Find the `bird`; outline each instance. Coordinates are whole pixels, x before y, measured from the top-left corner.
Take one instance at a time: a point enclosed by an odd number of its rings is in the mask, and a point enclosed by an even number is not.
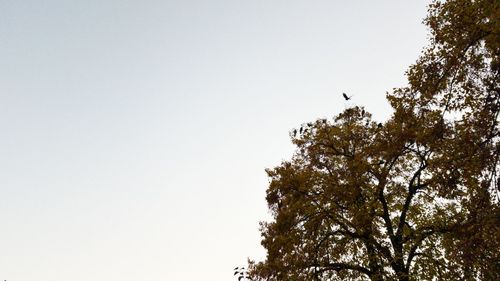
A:
[[[346,101],[350,100],[352,97],[351,95],[351,97],[347,96],[347,94],[346,93],[342,93],[343,96]]]
[[[378,123],[377,127],[380,128],[384,127],[383,126],[383,124],[382,123]]]

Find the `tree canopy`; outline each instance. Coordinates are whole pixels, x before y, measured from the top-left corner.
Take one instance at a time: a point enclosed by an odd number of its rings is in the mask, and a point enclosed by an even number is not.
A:
[[[350,107],[331,120],[319,119],[292,131],[291,138],[297,148],[293,158],[267,171],[270,181],[266,197],[273,219],[261,224],[262,244],[267,250],[267,258],[260,263],[250,262],[250,277],[254,280],[500,280],[500,185],[499,164],[500,150],[498,121],[500,106],[500,2],[496,0],[449,0],[432,2],[425,22],[430,31],[430,44],[407,72],[408,86],[396,89],[386,95],[394,111],[388,121],[378,124],[362,106]]]

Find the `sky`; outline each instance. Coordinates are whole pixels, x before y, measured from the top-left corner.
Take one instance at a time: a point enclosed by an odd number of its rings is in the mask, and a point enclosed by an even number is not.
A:
[[[0,0],[0,279],[10,281],[158,281],[233,280],[233,267],[245,265],[247,258],[262,260],[266,252],[260,244],[259,222],[271,219],[265,200],[268,179],[264,170],[278,165],[294,153],[288,132],[304,123],[319,118],[331,118],[350,105],[365,106],[377,121],[384,121],[392,112],[384,97],[387,90],[406,85],[404,71],[416,60],[427,40],[426,28],[422,23],[429,1],[251,0]],[[343,91],[354,97],[347,104],[341,97]]]

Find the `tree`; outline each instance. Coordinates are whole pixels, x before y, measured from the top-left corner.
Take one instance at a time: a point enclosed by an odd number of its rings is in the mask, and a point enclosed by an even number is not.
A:
[[[262,244],[267,250],[266,260],[260,263],[250,262],[250,277],[256,280],[500,280],[500,243],[499,164],[500,150],[498,120],[500,107],[500,4],[497,0],[451,0],[444,2],[436,1],[431,4],[425,22],[431,33],[430,44],[407,73],[409,84],[386,95],[393,109],[392,118],[378,125],[362,107],[350,107],[330,121],[320,120],[305,125],[300,134],[290,134],[297,149],[291,160],[267,171],[270,181],[266,199],[273,217],[273,221],[261,223]]]

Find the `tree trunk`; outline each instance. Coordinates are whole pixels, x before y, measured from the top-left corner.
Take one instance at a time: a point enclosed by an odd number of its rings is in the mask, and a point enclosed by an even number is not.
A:
[[[399,281],[407,281],[411,280],[409,278],[409,272],[408,274],[407,270],[403,270],[401,271],[396,273]]]

